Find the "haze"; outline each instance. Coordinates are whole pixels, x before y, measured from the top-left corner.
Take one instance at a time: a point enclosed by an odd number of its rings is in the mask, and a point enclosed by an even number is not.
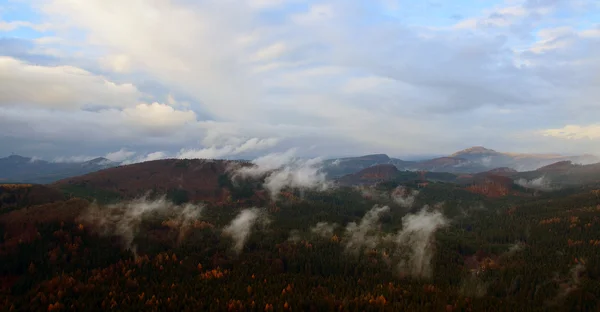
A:
[[[600,73],[600,2],[592,0],[425,1],[299,1],[289,0],[191,1],[178,0],[132,1],[100,0],[70,1],[3,1],[0,9],[0,157],[11,153],[61,162],[86,160],[101,156],[120,163],[172,157],[189,158],[249,158],[296,148],[298,156],[335,157],[379,153],[400,157],[420,155],[447,155],[463,148],[480,145],[504,152],[580,154],[600,154]]]

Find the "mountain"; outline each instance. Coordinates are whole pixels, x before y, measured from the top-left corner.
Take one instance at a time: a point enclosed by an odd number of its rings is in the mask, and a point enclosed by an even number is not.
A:
[[[349,174],[355,173],[366,168],[377,165],[388,164],[395,166],[398,168],[404,168],[412,165],[415,162],[400,160],[402,159],[392,158],[385,154],[373,154],[358,157],[354,157],[331,159],[325,160],[323,164],[323,170],[327,175],[328,178],[337,178]]]
[[[100,196],[106,201],[122,198],[132,198],[145,195],[149,192],[160,195],[165,194],[175,202],[196,201],[223,201],[230,195],[230,191],[235,191],[235,187],[223,179],[232,161],[222,160],[213,160],[193,159],[189,160],[171,159],[164,159],[109,168],[80,176],[67,178],[54,183],[51,185],[77,197],[88,198],[96,198]],[[244,165],[248,163],[242,162],[235,162]]]
[[[596,185],[600,186],[600,163],[585,165],[574,164],[568,161],[562,161],[542,167],[536,170],[524,172],[520,172],[510,176],[520,184],[526,187],[550,188],[555,188],[572,187],[586,185]]]
[[[51,183],[58,180],[69,177],[76,176],[103,169],[117,166],[119,164],[104,158],[98,158],[84,162],[66,163],[62,163],[50,162],[16,155],[12,155],[4,158],[0,158],[0,182],[5,183],[11,182],[14,183],[34,183],[38,184]]]
[[[388,181],[394,179],[400,172],[396,166],[392,164],[379,164],[363,169],[356,173],[346,175],[340,178],[336,181],[341,185],[348,186],[368,184],[374,184],[379,182]]]
[[[380,154],[325,160],[324,165],[324,170],[331,179],[357,172],[368,167],[383,164],[393,164],[400,170],[442,172],[471,174],[488,171],[499,168],[505,168],[503,175],[512,171],[531,171],[557,162],[568,161],[579,164],[587,164],[600,163],[600,158],[593,155],[566,156],[555,154],[525,154],[500,152],[480,146],[475,146],[454,153],[448,156],[416,161],[406,161]]]
[[[490,149],[480,146],[475,146],[457,152],[449,156],[453,157],[469,159],[472,156],[476,157],[487,156],[493,156],[501,154],[502,153],[499,153],[494,150]]]

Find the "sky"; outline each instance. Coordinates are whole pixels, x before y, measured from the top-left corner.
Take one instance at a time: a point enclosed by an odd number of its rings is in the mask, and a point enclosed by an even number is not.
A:
[[[247,158],[293,149],[301,157],[333,157],[380,153],[407,158],[417,155],[445,155],[474,145],[510,152],[579,154],[600,152],[600,0],[474,0],[470,1],[346,0],[301,1],[287,0],[0,0],[0,157],[15,154],[57,161],[74,161],[101,156],[117,161],[139,161],[169,157],[192,158]]]

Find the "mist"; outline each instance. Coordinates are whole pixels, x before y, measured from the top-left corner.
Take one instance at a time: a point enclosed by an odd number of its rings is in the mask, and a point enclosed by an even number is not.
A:
[[[399,248],[400,256],[401,260],[398,264],[398,269],[404,274],[408,274],[413,276],[426,278],[431,277],[432,271],[431,262],[435,247],[434,243],[435,233],[438,229],[448,226],[449,222],[440,211],[430,211],[428,206],[426,206],[415,214],[408,214],[402,218],[403,229],[394,236],[393,240]]]
[[[90,224],[95,231],[104,236],[119,236],[125,248],[129,249],[136,253],[137,247],[133,243],[135,237],[139,232],[139,228],[143,219],[147,217],[152,213],[156,213],[160,214],[165,218],[172,218],[173,221],[171,227],[180,230],[179,240],[181,240],[192,223],[200,218],[204,205],[198,205],[188,204],[181,206],[166,200],[164,196],[158,199],[151,200],[146,197],[143,197],[129,201],[125,201],[115,204],[103,206],[93,203],[78,217],[79,222]]]
[[[553,190],[553,188],[550,183],[552,182],[544,176],[540,177],[535,179],[529,180],[527,180],[523,178],[520,179],[515,181],[515,183],[526,188],[544,191],[549,191]]]
[[[291,149],[283,153],[274,153],[252,160],[253,166],[233,167],[233,177],[252,178],[264,178],[263,186],[275,200],[283,188],[289,187],[299,189],[313,189],[321,191],[328,189],[331,185],[326,179],[325,173],[321,171],[322,167],[322,161],[320,158],[308,159],[309,160],[301,159],[295,157],[296,149]]]
[[[254,225],[257,224],[265,226],[269,224],[270,220],[264,211],[258,208],[252,208],[243,210],[233,219],[229,225],[224,228],[222,232],[223,234],[232,238],[234,242],[232,249],[235,253],[240,254],[248,239],[252,232]]]
[[[464,296],[471,297],[480,298],[486,295],[487,291],[488,291],[489,283],[484,282],[483,280],[478,277],[476,273],[470,273],[466,278],[462,280],[461,285],[460,283],[459,293]]]
[[[386,206],[381,207],[375,206],[366,213],[359,223],[353,222],[347,224],[345,235],[345,247],[348,252],[356,253],[365,248],[376,248],[381,242],[381,236],[379,220],[383,214],[389,212],[390,208]]]
[[[318,222],[314,227],[310,228],[310,232],[324,238],[330,238],[333,236],[335,229],[339,227],[338,223]]]
[[[580,261],[570,269],[568,277],[561,279],[557,277],[555,278],[555,282],[559,283],[559,289],[557,294],[553,300],[546,303],[549,305],[554,305],[558,304],[564,300],[567,296],[580,287],[581,281],[581,275],[586,271],[585,262]]]
[[[417,195],[418,197],[419,191],[417,190],[408,191],[405,187],[400,186],[395,189],[392,192],[390,196],[394,202],[401,206],[402,207],[406,208],[410,208],[414,205]]]

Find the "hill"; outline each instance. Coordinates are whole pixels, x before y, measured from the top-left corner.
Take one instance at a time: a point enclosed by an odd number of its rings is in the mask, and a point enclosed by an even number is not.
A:
[[[100,195],[107,199],[114,198],[132,198],[144,195],[149,192],[156,194],[167,194],[178,201],[215,201],[222,200],[228,196],[227,190],[221,187],[220,177],[225,174],[230,161],[220,160],[203,160],[197,159],[191,160],[165,159],[109,168],[77,177],[68,178],[55,182],[52,186],[63,190],[75,196],[86,198],[93,197]]]
[[[51,183],[69,177],[81,175],[103,169],[113,167],[119,164],[104,158],[98,158],[83,162],[64,163],[50,162],[17,155],[12,155],[4,158],[0,158],[0,183],[25,183],[42,184]]]
[[[552,192],[539,196],[512,196],[509,200],[492,196],[477,196],[449,183],[433,183],[417,191],[394,186],[389,207],[374,199],[365,199],[358,190],[346,187],[324,192],[307,191],[301,199],[279,203],[277,207],[259,208],[231,202],[216,209],[210,206],[191,214],[187,206],[172,206],[164,202],[123,204],[114,206],[94,205],[80,199],[54,202],[0,213],[0,311],[26,311],[101,310],[234,311],[596,311],[600,306],[600,263],[598,259],[600,220],[600,190],[579,191],[572,194]],[[119,183],[131,182],[124,174],[141,174],[145,169],[154,172],[149,179],[157,184],[164,175],[176,173],[184,165],[198,173],[199,178],[183,176],[184,182],[216,174],[225,162],[169,160],[104,170],[120,176]],[[364,177],[375,180],[399,175],[428,176],[427,172],[402,172],[388,165],[365,169]],[[477,183],[511,183],[509,179],[488,173],[476,176]],[[153,213],[139,214],[135,210],[141,205],[150,205]],[[104,181],[90,173],[88,183]]]
[[[391,158],[387,155],[383,154],[374,154],[372,155],[367,155],[358,157],[354,157],[331,159],[325,160],[323,164],[323,170],[327,175],[328,178],[333,179],[349,174],[356,173],[366,168],[377,165],[388,164],[394,165],[398,168],[403,168],[411,165],[413,162],[395,158]]]
[[[63,193],[55,189],[42,185],[20,184],[0,184],[0,212],[4,212],[11,210],[29,206],[37,205],[59,201],[64,199]]]
[[[391,164],[380,164],[369,167],[358,172],[353,174],[349,174],[342,177],[337,180],[340,185],[349,186],[368,184],[375,184],[379,182],[389,181],[395,178],[400,172],[397,167]]]
[[[511,176],[514,179],[522,182],[543,181],[549,186],[561,188],[568,187],[575,187],[587,185],[600,185],[600,163],[595,164],[583,165],[574,164],[567,161],[562,161],[531,171],[517,173]]]

